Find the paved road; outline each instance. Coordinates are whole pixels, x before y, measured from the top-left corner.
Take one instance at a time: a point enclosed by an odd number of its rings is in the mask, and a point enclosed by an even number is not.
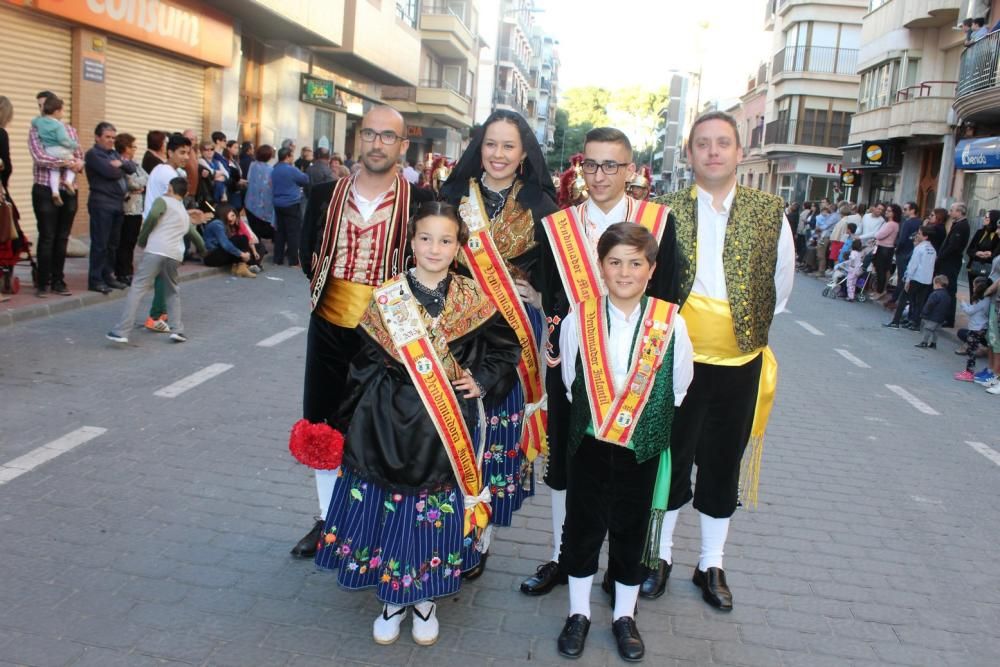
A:
[[[517,593],[517,584],[548,553],[548,498],[542,491],[496,539],[488,573],[440,606],[441,639],[435,648],[417,648],[406,632],[396,646],[376,647],[370,639],[370,621],[379,610],[373,595],[338,590],[332,577],[286,554],[310,522],[315,502],[309,473],[285,453],[287,428],[299,415],[305,335],[290,328],[306,326],[305,279],[292,269],[270,270],[254,282],[215,277],[182,286],[189,344],[172,345],[163,336],[136,330],[131,346],[117,349],[103,339],[122,302],[100,305],[4,328],[0,336],[0,665],[470,665],[565,664],[555,653],[555,639],[567,609],[566,589],[535,599]],[[883,331],[876,308],[821,299],[819,282],[803,278],[772,336],[781,367],[778,401],[766,444],[759,511],[737,513],[725,562],[737,609],[725,616],[704,605],[688,578],[698,550],[694,513],[682,514],[668,595],[642,606],[639,621],[653,665],[997,665],[1000,661],[1000,580],[995,559],[1000,545],[1000,446],[992,420],[1000,400],[950,378],[962,366],[947,344],[934,353],[915,350],[913,333]],[[610,612],[595,587],[594,626],[582,664],[618,664],[609,632]],[[284,331],[292,337],[267,348],[255,344]],[[204,370],[202,384],[174,384]],[[155,395],[173,384],[175,397]]]

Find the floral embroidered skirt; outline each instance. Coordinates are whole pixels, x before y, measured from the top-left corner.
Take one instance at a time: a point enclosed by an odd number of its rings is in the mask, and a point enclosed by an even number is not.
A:
[[[377,598],[384,603],[407,606],[423,600],[454,595],[460,590],[462,571],[477,565],[480,557],[472,538],[462,536],[464,507],[461,494],[455,488],[433,493],[403,494],[390,492],[343,467],[337,481],[315,561],[319,567],[338,571],[338,584],[352,590],[376,587]]]
[[[513,513],[520,509],[524,499],[533,496],[535,491],[534,484],[533,465],[528,462],[520,450],[520,443],[525,406],[524,391],[518,381],[506,397],[486,410],[486,434],[482,466],[482,473],[485,482],[490,485],[492,497],[492,524],[500,526],[510,526]],[[544,317],[541,311],[530,305],[525,305],[536,339],[540,341],[543,334]]]

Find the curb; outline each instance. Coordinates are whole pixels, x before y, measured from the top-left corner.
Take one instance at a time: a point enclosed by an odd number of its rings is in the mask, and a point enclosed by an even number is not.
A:
[[[0,313],[0,327],[10,326],[16,323],[49,316],[68,311],[124,298],[128,290],[114,290],[107,295],[87,291],[77,296],[68,297],[49,303],[41,303],[8,310]],[[226,275],[227,272],[217,267],[202,267],[185,272],[178,276],[178,282],[187,282],[215,275]]]

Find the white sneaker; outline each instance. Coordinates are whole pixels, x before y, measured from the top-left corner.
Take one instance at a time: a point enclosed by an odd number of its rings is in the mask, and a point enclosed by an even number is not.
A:
[[[989,390],[995,387],[1000,386],[1000,377],[995,376],[982,382],[976,382],[984,387]]]
[[[1000,395],[1000,381],[996,381],[992,386],[987,387],[986,391],[990,394],[995,395]]]
[[[422,646],[430,646],[436,643],[439,633],[439,623],[436,617],[436,604],[432,601],[426,600],[419,603],[414,606],[414,615],[412,629],[412,638],[415,643]]]
[[[406,607],[391,606],[386,604],[383,607],[382,613],[377,616],[373,625],[373,638],[376,643],[380,645],[387,645],[392,644],[397,641],[400,635],[400,627],[402,622],[406,615]]]
[[[111,341],[120,344],[128,344],[128,337],[126,336],[120,335],[113,332],[109,332],[106,334],[106,338]]]
[[[187,342],[187,338],[185,334],[178,332],[172,332],[169,337],[170,340],[176,343],[182,343]]]

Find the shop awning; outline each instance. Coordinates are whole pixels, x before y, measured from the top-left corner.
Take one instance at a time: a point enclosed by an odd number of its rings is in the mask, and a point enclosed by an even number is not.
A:
[[[957,144],[955,152],[955,168],[961,170],[995,170],[1000,169],[1000,137],[982,137],[971,139],[964,139]]]

